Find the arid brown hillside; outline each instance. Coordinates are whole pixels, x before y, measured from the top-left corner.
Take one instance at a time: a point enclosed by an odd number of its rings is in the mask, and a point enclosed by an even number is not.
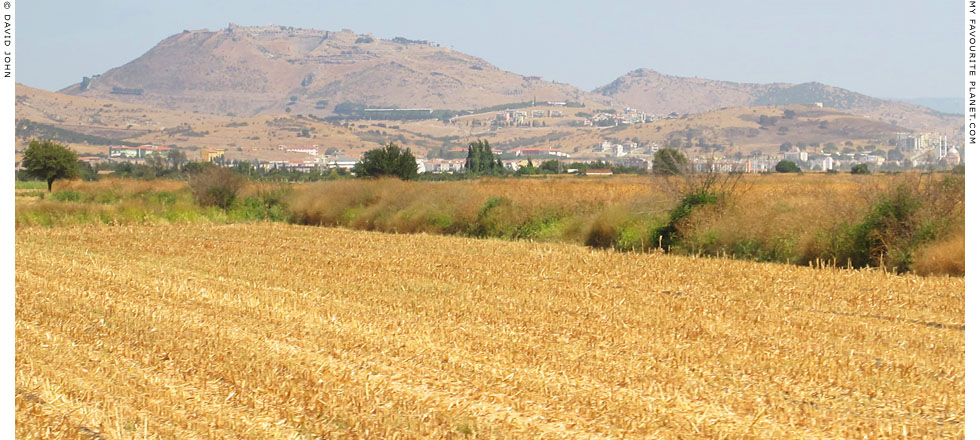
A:
[[[623,125],[598,129],[584,128],[556,130],[547,141],[531,143],[534,147],[555,146],[576,156],[589,156],[592,147],[604,141],[619,143],[632,142],[680,148],[691,156],[730,154],[737,152],[747,154],[756,151],[767,154],[778,153],[780,145],[786,142],[810,146],[814,144],[836,143],[842,146],[848,142],[858,146],[871,145],[887,147],[889,140],[894,138],[896,133],[910,129],[828,108],[820,108],[813,106],[793,105],[784,106],[735,107],[688,115],[678,118],[640,124]],[[489,134],[490,143],[509,142],[498,133]]]
[[[666,75],[647,69],[637,69],[594,91],[614,100],[644,111],[659,113],[699,113],[722,108],[756,106],[822,103],[826,107],[830,107],[850,113],[870,117],[876,120],[917,130],[947,132],[952,136],[962,131],[962,117],[938,112],[925,107],[907,103],[878,99],[843,89],[814,82],[794,85],[785,83],[760,84],[719,81],[700,78],[691,78]]]
[[[83,155],[107,153],[109,146],[125,144],[151,144],[171,146],[186,151],[189,157],[197,158],[201,149],[227,149],[226,158],[238,160],[264,160],[309,159],[303,155],[285,154],[277,148],[281,145],[291,146],[317,144],[325,151],[331,148],[341,153],[357,157],[364,151],[383,142],[393,141],[417,148],[438,144],[433,140],[407,132],[380,128],[375,125],[338,124],[312,120],[302,115],[265,115],[235,118],[161,109],[109,100],[56,93],[17,84],[15,111],[17,124],[16,129],[15,150],[23,150],[31,139],[49,139],[66,145]]]
[[[286,160],[277,145],[316,144],[354,158],[382,143],[394,142],[424,156],[430,152],[461,147],[474,140],[485,139],[497,148],[534,147],[558,148],[577,157],[590,157],[593,146],[607,141],[685,147],[689,141],[694,145],[722,145],[726,153],[760,151],[773,154],[783,142],[814,144],[851,142],[857,145],[885,145],[899,132],[910,129],[828,108],[801,105],[785,106],[733,107],[653,122],[602,128],[569,125],[579,117],[544,118],[548,126],[530,127],[497,127],[474,123],[495,113],[461,117],[454,123],[437,120],[401,121],[332,121],[314,120],[301,113],[230,117],[166,110],[108,100],[45,91],[18,84],[16,105],[17,131],[16,149],[23,149],[31,138],[47,138],[67,144],[82,154],[106,153],[109,146],[124,142],[176,146],[192,154],[202,148],[224,148],[231,159]],[[550,107],[535,107],[524,110],[546,110]]]
[[[449,109],[462,110],[530,100],[610,101],[569,85],[555,83],[504,71],[479,58],[453,51],[429,42],[398,38],[386,40],[348,31],[334,32],[278,26],[244,27],[231,25],[219,31],[186,31],[163,40],[141,57],[101,75],[63,89],[63,93],[104,98],[165,108],[222,115],[247,116],[290,112],[323,116],[330,114],[337,105],[347,102],[383,107]]]

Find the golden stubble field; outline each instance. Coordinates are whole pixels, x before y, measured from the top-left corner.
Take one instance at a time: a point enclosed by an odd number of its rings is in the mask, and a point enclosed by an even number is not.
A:
[[[609,438],[959,438],[964,435],[964,282],[963,278],[896,276],[877,271],[854,271],[602,251],[570,245],[390,234],[263,223],[234,225],[91,226],[16,230],[16,413],[18,438]]]

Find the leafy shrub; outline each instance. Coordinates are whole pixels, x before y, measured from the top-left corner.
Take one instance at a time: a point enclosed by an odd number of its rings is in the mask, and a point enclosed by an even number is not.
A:
[[[244,183],[244,177],[230,170],[210,165],[203,170],[188,177],[188,184],[196,201],[203,207],[216,207],[226,210],[230,208]]]
[[[940,179],[930,176],[906,179],[877,197],[868,211],[860,220],[852,224],[842,224],[828,233],[827,246],[819,259],[836,259],[839,265],[848,264],[855,267],[879,266],[900,272],[907,272],[916,267],[916,257],[922,255],[920,248],[945,240],[955,231],[963,229],[963,208],[962,203],[964,191],[962,178],[948,176]]]
[[[479,237],[498,237],[506,235],[508,227],[513,225],[505,225],[500,217],[502,211],[512,206],[512,202],[505,197],[494,196],[489,198],[480,209],[477,214],[477,221],[471,235]]]
[[[852,174],[865,174],[863,175],[871,174],[871,172],[867,164],[863,163],[859,164],[852,166],[850,173]]]
[[[712,192],[697,192],[686,195],[680,202],[670,213],[669,222],[665,225],[655,229],[650,239],[650,243],[658,243],[662,250],[667,251],[678,242],[679,238],[678,228],[681,222],[688,218],[694,209],[699,206],[715,204],[719,200],[718,195]]]
[[[782,173],[801,172],[800,167],[793,161],[784,159],[777,163],[774,169],[777,173]]]

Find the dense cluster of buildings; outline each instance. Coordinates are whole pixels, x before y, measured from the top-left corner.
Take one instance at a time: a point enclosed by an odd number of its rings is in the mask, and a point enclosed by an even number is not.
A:
[[[582,123],[585,126],[613,126],[634,124],[674,118],[678,116],[674,113],[666,116],[645,113],[629,107],[626,107],[622,113],[614,113],[600,112],[594,113],[591,117],[583,119]]]
[[[898,133],[891,152],[847,149],[842,152],[822,150],[816,147],[817,152],[794,147],[776,154],[755,154],[749,157],[742,154],[722,155],[688,156],[688,160],[695,171],[762,173],[773,172],[780,161],[791,161],[804,171],[848,170],[856,164],[866,164],[875,169],[908,169],[926,166],[937,168],[948,168],[964,162],[961,151],[949,145],[946,137],[930,133]],[[493,149],[493,153],[498,156],[506,169],[515,170],[530,163],[537,166],[544,162],[557,160],[566,164],[601,160],[615,166],[652,170],[655,156],[661,147],[654,143],[643,144],[633,141],[617,141],[605,140],[589,148],[587,153],[575,157],[557,148],[520,147],[507,150]],[[277,150],[294,156],[290,159],[252,162],[255,167],[267,171],[277,169],[293,171],[307,171],[339,168],[352,170],[360,158],[323,153],[319,145],[278,145]],[[156,157],[169,160],[174,148],[149,144],[137,146],[109,146],[108,157],[87,156],[79,159],[87,162],[110,161],[143,161]],[[449,149],[450,157],[417,159],[418,172],[456,173],[465,171],[465,148]],[[199,160],[205,161],[224,162],[225,149],[202,149]],[[514,111],[505,113],[504,121],[511,117],[523,118],[528,112]],[[624,113],[644,117],[643,113]]]

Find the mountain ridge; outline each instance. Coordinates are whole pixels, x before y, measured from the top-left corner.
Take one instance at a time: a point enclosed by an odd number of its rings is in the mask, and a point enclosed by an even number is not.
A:
[[[515,102],[538,100],[611,102],[606,99],[566,84],[554,83],[501,70],[483,59],[446,48],[424,40],[412,40],[400,37],[388,40],[344,30],[338,32],[280,26],[242,27],[231,24],[227,29],[187,31],[167,37],[140,57],[83,83],[77,83],[58,91],[64,93],[142,103],[169,109],[239,115],[272,114],[293,111],[322,115],[329,114],[335,106],[347,102],[386,107],[464,110]]]
[[[649,69],[635,69],[605,85],[597,88],[592,91],[640,110],[658,113],[672,112],[681,113],[699,113],[729,107],[743,107],[775,105],[817,104],[891,123],[915,129],[953,131],[960,119],[959,115],[947,114],[920,105],[876,98],[838,87],[812,81],[798,84],[780,82],[768,83],[745,83],[668,75]]]
[[[698,113],[731,107],[819,104],[912,130],[957,134],[961,130],[962,118],[904,102],[883,100],[819,82],[755,84],[667,75],[650,69],[636,69],[590,92],[566,84],[546,81],[539,77],[508,72],[476,56],[454,51],[427,40],[414,40],[402,37],[383,39],[349,30],[331,31],[283,26],[230,26],[219,30],[187,30],[167,37],[139,57],[123,65],[60,90],[61,93],[112,100],[170,110],[235,117],[292,113],[321,117],[337,115],[344,104],[358,107],[464,111],[518,103],[556,101],[581,103],[590,108],[621,108],[627,106],[660,115]]]

